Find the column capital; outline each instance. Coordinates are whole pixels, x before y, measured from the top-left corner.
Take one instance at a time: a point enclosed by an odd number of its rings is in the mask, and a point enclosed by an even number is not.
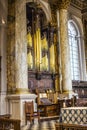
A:
[[[57,0],[57,5],[58,9],[67,9],[69,7],[71,0]]]

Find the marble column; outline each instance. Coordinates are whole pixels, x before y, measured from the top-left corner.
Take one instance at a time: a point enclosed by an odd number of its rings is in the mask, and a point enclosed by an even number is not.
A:
[[[68,28],[67,13],[67,9],[70,3],[70,0],[63,0],[62,2],[58,1],[59,8],[58,6],[59,12],[59,18],[60,22],[59,20],[60,26],[59,24],[60,28],[60,45],[61,61],[61,65],[62,81],[62,92],[67,94],[69,95],[72,91],[72,83],[71,76],[70,61],[69,47],[68,38]]]
[[[14,94],[16,91],[16,94],[23,93],[28,93],[28,78],[27,61],[27,49],[26,32],[26,1],[21,0],[23,1],[15,0],[17,1],[9,1],[8,4],[8,29],[7,33],[8,38],[7,45],[7,89],[9,94]]]
[[[12,119],[20,119],[21,121],[21,125],[25,125],[25,101],[33,101],[34,103],[34,110],[38,109],[37,108],[37,104],[36,106],[35,100],[37,96],[37,95],[29,93],[28,84],[28,75],[27,58],[27,36],[26,19],[26,1],[22,0],[16,0],[14,1],[9,1],[8,10],[8,46],[7,52],[8,60],[7,64],[8,66],[8,77],[8,94],[6,98],[7,100],[7,106],[8,112],[11,116]]]
[[[26,16],[26,2],[25,4],[26,1],[21,0],[23,1],[16,0],[15,7],[15,26],[16,24],[15,29],[15,45],[16,43],[15,48],[16,54],[15,58],[16,72],[16,93],[28,93],[29,89],[28,91],[28,72],[27,67],[28,69],[27,64],[27,48],[26,33],[26,19],[27,21]]]

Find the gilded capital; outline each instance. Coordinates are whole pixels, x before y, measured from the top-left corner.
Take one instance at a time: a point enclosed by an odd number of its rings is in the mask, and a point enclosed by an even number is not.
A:
[[[67,9],[69,7],[71,0],[57,0],[57,8],[60,9]]]

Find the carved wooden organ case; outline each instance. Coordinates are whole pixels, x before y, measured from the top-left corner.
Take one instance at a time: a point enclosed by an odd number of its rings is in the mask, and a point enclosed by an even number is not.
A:
[[[42,9],[37,5],[35,3],[29,2],[28,4],[27,2],[26,8],[27,26],[27,54],[28,72],[28,86],[31,92],[37,88],[42,89],[40,90],[55,89],[55,83],[54,85],[55,75],[55,41],[55,34],[56,32],[54,28],[49,25],[51,24],[47,23],[46,17]]]

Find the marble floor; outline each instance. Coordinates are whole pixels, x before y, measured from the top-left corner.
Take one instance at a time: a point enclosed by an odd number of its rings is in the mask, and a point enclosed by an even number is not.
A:
[[[37,122],[39,121],[35,121],[33,124],[29,124],[29,123],[25,126],[22,127],[22,130],[55,130],[55,123],[59,122],[59,120],[57,119],[52,119],[50,120],[44,120],[39,123]]]

